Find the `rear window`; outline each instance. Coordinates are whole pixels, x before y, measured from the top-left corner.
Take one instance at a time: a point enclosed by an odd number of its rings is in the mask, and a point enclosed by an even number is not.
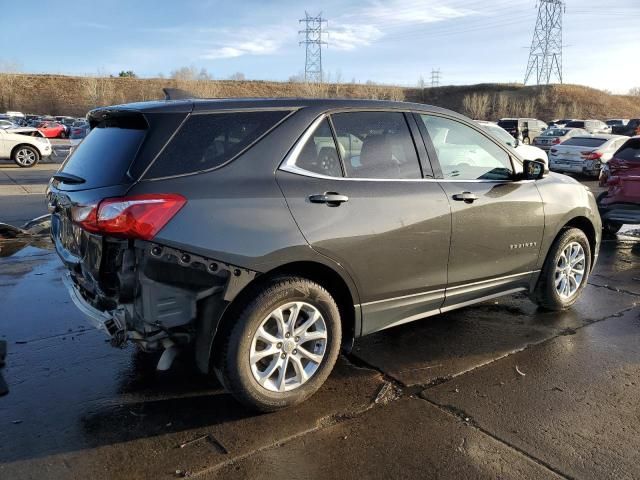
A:
[[[574,137],[569,139],[562,143],[562,145],[572,146],[596,147],[603,145],[608,139],[580,137]]]
[[[585,126],[585,122],[583,121],[571,121],[573,122],[569,122],[564,126],[571,128],[584,128]]]
[[[518,124],[517,120],[501,120],[499,121],[498,122],[498,126],[507,129],[507,128],[511,129],[516,128]]]
[[[190,116],[150,168],[145,178],[157,178],[201,171],[219,167],[231,160],[249,147],[258,139],[291,112],[288,111],[255,111],[251,112],[203,114],[198,114]]]
[[[563,129],[550,129],[542,133],[542,136],[560,137],[565,135],[567,134],[569,130]]]
[[[623,160],[632,161],[640,161],[640,140],[634,139],[626,142],[618,151],[614,156],[619,159]]]
[[[129,116],[125,117],[112,118],[97,124],[83,142],[78,146],[64,163],[61,171],[84,179],[83,188],[95,188],[122,183],[128,169],[144,139],[147,129],[147,125],[142,116]]]

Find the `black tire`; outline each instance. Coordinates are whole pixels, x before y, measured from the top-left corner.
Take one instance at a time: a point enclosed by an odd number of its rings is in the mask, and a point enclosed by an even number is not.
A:
[[[213,369],[222,385],[238,400],[249,408],[264,412],[276,411],[300,403],[315,393],[326,380],[333,368],[339,354],[341,339],[341,322],[338,306],[327,290],[317,283],[307,279],[298,277],[277,277],[257,289],[251,297],[237,319],[230,319],[235,323],[221,343],[221,348],[214,354]],[[249,359],[254,335],[265,319],[277,308],[293,301],[302,301],[315,307],[321,314],[326,325],[327,339],[323,357],[316,371],[309,379],[294,390],[279,392],[269,390],[258,383],[252,372]]]
[[[12,152],[11,158],[19,167],[24,168],[30,168],[36,165],[40,160],[40,153],[36,148],[29,145],[18,145]]]
[[[583,231],[576,228],[572,228],[562,231],[554,242],[549,251],[536,286],[532,295],[532,300],[545,309],[553,311],[558,311],[566,309],[573,305],[577,300],[588,281],[591,265],[591,253],[589,241]],[[568,297],[564,297],[560,296],[555,287],[556,273],[556,268],[563,250],[572,242],[576,242],[581,245],[585,255],[584,275],[575,293]]]
[[[610,237],[611,237],[615,236],[622,227],[623,225],[622,223],[609,221],[604,221],[603,224],[603,233]]]

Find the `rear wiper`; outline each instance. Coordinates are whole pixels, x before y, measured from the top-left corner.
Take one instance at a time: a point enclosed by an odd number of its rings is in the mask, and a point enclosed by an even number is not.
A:
[[[68,184],[80,184],[85,183],[86,180],[78,176],[72,174],[61,172],[53,174],[52,178],[61,182]]]

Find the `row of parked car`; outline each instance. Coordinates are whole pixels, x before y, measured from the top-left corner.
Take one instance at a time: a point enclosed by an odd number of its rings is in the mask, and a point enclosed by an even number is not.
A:
[[[28,114],[24,114],[20,112],[7,112],[4,114],[0,114],[0,129],[33,128],[41,132],[44,137],[49,138],[84,138],[88,133],[89,129],[89,125],[86,119],[67,116],[51,116]]]

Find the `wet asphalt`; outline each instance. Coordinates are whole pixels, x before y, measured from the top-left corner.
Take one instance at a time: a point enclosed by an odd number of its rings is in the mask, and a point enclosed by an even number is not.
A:
[[[7,366],[3,371],[11,392],[0,399],[0,478],[172,478],[190,476],[205,478],[559,478],[640,478],[640,232],[627,228],[625,233],[603,243],[599,262],[586,290],[573,309],[560,313],[541,312],[523,295],[507,297],[391,329],[358,340],[352,353],[341,358],[325,386],[307,402],[288,411],[258,415],[239,406],[214,380],[198,374],[188,353],[178,358],[170,372],[155,372],[157,356],[141,354],[132,347],[113,349],[102,334],[90,328],[68,298],[60,279],[62,266],[46,238],[29,245],[5,242],[0,252],[0,338],[8,342]]]

